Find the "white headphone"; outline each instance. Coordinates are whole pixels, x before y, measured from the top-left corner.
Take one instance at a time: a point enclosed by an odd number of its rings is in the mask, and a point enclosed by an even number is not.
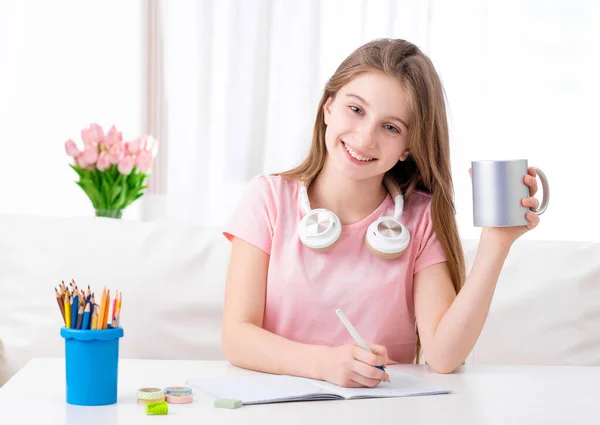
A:
[[[400,256],[408,246],[410,241],[410,234],[408,230],[400,221],[404,205],[403,197],[396,183],[390,177],[384,176],[384,185],[394,199],[395,205],[394,216],[381,216],[369,226],[365,236],[365,240],[368,247],[374,254],[384,259],[391,259]],[[340,238],[342,231],[342,226],[338,217],[332,212],[324,208],[311,209],[308,197],[306,183],[302,182],[299,190],[298,199],[301,209],[304,214],[298,226],[298,234],[301,241],[307,248],[316,251],[325,252],[330,250]]]

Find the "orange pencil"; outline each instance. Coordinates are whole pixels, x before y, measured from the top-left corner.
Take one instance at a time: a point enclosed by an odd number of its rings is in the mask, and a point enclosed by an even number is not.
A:
[[[102,321],[102,329],[107,329],[108,319],[110,304],[110,289],[108,289],[105,301],[105,306],[104,315]]]
[[[114,329],[116,322],[115,324],[115,319],[117,311],[118,291],[117,291],[115,295],[115,297],[112,302],[112,308],[110,316],[110,318],[111,325]]]
[[[104,316],[104,314],[106,303],[106,287],[104,287],[100,301],[99,308],[99,313],[97,325],[97,329],[99,330],[103,329],[103,324],[102,324]]]
[[[113,325],[112,323],[113,328],[114,328],[118,327],[118,323],[117,321],[121,306],[121,299],[122,293],[118,291],[118,295],[115,298],[114,308],[113,319]]]

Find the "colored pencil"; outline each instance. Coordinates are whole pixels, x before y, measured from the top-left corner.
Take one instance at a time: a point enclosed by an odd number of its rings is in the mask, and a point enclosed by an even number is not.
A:
[[[86,330],[100,330],[119,327],[120,323],[120,316],[122,305],[122,292],[115,290],[113,298],[111,295],[111,290],[105,285],[98,303],[95,300],[95,295],[89,284],[86,290],[80,289],[73,278],[67,285],[63,280],[55,289],[55,298],[57,303],[66,328]]]
[[[77,294],[77,290],[76,292],[75,290],[73,298],[71,300],[71,316],[72,314],[71,320],[71,324],[72,328],[76,329],[77,318],[79,302],[79,298]]]
[[[115,322],[116,322],[115,327],[119,327],[120,325],[120,317],[122,302],[122,292],[119,292],[119,298],[117,304],[117,312]]]
[[[71,310],[71,306],[69,293],[67,292],[65,295],[64,305],[65,309],[65,314],[66,328],[71,328],[71,317],[72,319]]]
[[[118,291],[116,291],[114,299],[112,301],[112,305],[111,312],[110,317],[109,315],[111,325],[113,328],[116,327],[115,316],[116,318],[117,307],[118,295]]]
[[[105,308],[106,300],[106,287],[104,287],[100,300],[99,307],[99,315],[97,325],[97,329],[99,330],[103,329],[103,321]]]
[[[110,289],[107,290],[107,295],[105,301],[105,305],[104,316],[102,320],[102,329],[107,329],[108,319],[110,304]]]
[[[61,292],[59,292],[55,287],[55,290],[56,300],[64,322],[66,324],[65,312],[64,307],[64,299],[62,296]]]
[[[97,327],[99,312],[99,308],[97,304],[95,305],[94,306],[94,310],[92,316],[92,321],[91,328],[92,330],[96,330],[98,329]]]
[[[76,324],[75,329],[82,329],[82,321],[83,317],[84,309],[82,305],[79,305],[78,309],[77,320]]]
[[[83,318],[82,326],[81,328],[82,330],[86,330],[90,329],[90,305],[88,302],[85,307]]]

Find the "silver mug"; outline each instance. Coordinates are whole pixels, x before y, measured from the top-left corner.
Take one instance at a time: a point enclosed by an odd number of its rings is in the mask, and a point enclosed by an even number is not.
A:
[[[541,169],[534,167],[541,181],[543,190],[543,199],[538,209],[534,210],[522,205],[521,200],[529,197],[529,189],[522,179],[528,174],[528,162],[525,158],[515,160],[492,160],[472,161],[473,216],[474,226],[479,227],[503,227],[527,225],[526,213],[531,212],[540,216],[547,209],[550,197],[549,184],[546,176]]]

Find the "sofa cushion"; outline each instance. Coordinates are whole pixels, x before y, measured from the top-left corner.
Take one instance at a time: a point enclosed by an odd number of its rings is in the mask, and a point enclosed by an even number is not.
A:
[[[499,279],[487,320],[473,353],[472,362],[478,364],[532,364],[555,365],[600,365],[600,243],[555,241],[537,241],[525,240],[516,242],[506,260]],[[477,241],[467,241],[464,246],[469,268],[473,263],[477,248]]]
[[[54,287],[73,278],[82,287],[89,285],[99,294],[103,287],[124,292],[121,321],[125,334],[120,343],[121,358],[223,359],[220,336],[223,294],[231,246],[217,228],[205,228],[181,221],[165,219],[144,222],[103,218],[57,218],[30,216],[0,215],[0,339],[4,344],[4,364],[0,356],[0,384],[34,356],[63,356],[65,343],[59,335],[62,319],[54,298]],[[485,327],[467,363],[486,364],[553,364],[600,365],[600,244],[580,242],[540,242],[525,240],[514,244],[503,268]],[[469,270],[474,260],[478,242],[466,239],[463,243]]]
[[[4,342],[7,361],[4,374],[11,375],[33,356],[63,356],[65,343],[59,334],[62,318],[54,297],[54,288],[63,280],[68,283],[72,278],[81,287],[91,286],[98,299],[104,285],[113,292],[118,289],[123,292],[121,323],[125,334],[120,343],[121,357],[126,358],[212,359],[223,358],[220,346],[221,309],[230,245],[217,229],[204,229],[184,222],[169,220],[142,222],[101,218],[56,218],[0,215],[0,339]]]

